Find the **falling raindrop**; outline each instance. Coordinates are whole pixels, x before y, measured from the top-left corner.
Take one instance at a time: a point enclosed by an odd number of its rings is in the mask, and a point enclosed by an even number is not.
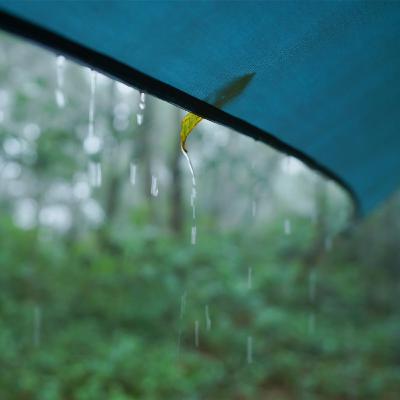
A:
[[[152,176],[151,189],[151,195],[157,198],[159,190],[158,192],[157,178],[154,176]]]
[[[92,135],[88,135],[84,141],[84,144],[83,144],[85,152],[90,155],[92,155],[96,154],[101,150],[102,146],[102,140],[97,136],[93,134]]]
[[[250,336],[248,336],[247,339],[247,363],[250,364],[253,362],[253,338]]]
[[[139,113],[137,115],[137,123],[138,125],[142,125],[143,121],[143,114]]]
[[[33,343],[36,348],[40,345],[41,335],[41,324],[42,320],[41,309],[38,305],[36,305],[33,310]]]
[[[196,226],[192,226],[191,233],[191,244],[194,245],[196,244],[197,234],[197,228]]]
[[[286,235],[290,235],[292,230],[291,227],[291,221],[289,219],[285,219],[284,222],[284,232]]]
[[[252,268],[250,267],[248,267],[248,273],[247,286],[249,290],[252,288]]]
[[[132,185],[135,185],[136,181],[136,164],[132,163],[130,163],[130,181]]]
[[[192,217],[195,222],[196,216],[196,208],[195,204],[196,196],[196,190],[195,186],[192,186],[191,196],[190,198],[190,202],[192,209]]]
[[[55,92],[56,102],[57,103],[58,107],[63,108],[65,105],[65,98],[63,89],[64,83],[64,75],[65,57],[60,55],[61,56],[57,56],[56,62],[57,66],[57,87]]]
[[[94,162],[90,161],[88,167],[88,172],[90,185],[93,187],[100,187],[102,183],[102,175],[101,164],[98,162]]]
[[[142,125],[143,122],[144,112],[146,105],[145,100],[146,102],[146,97],[144,92],[140,92],[139,102],[137,116],[137,123],[138,125]]]
[[[211,330],[211,322],[209,310],[209,306],[207,304],[205,307],[205,316],[206,326],[206,330],[209,331]]]
[[[195,343],[195,347],[199,347],[199,322],[197,319],[195,322],[194,337]]]

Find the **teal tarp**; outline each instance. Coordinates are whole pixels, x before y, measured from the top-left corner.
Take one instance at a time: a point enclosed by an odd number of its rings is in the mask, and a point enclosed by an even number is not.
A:
[[[296,154],[344,183],[358,201],[362,212],[368,212],[400,186],[400,2],[193,2],[73,1],[25,2],[0,0],[1,23],[6,29],[14,31],[74,56],[89,64],[98,64],[105,72],[123,79],[139,86],[186,107],[259,137]],[[242,94],[224,107],[225,113],[220,114],[203,103],[231,80],[248,73],[256,74]]]

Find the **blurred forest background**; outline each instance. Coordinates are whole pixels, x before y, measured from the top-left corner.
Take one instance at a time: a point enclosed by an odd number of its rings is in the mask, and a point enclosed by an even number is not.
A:
[[[141,99],[138,91],[18,39],[1,34],[0,45],[0,398],[21,400],[236,399],[398,399],[400,395],[400,322],[398,301],[400,293],[400,198],[398,194],[365,220],[354,221],[351,202],[338,186],[313,172],[297,160],[211,122],[203,121],[189,138],[188,146],[197,178],[196,221],[191,217],[191,174],[178,146],[180,122],[184,111],[149,96]],[[92,92],[93,132],[89,124]],[[190,238],[195,225],[197,236]]]

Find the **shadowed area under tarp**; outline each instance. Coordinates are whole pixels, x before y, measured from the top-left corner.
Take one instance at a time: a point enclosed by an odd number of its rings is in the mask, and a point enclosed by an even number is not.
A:
[[[162,2],[41,1],[36,2],[0,1],[1,26],[74,57],[107,73],[188,109],[202,116],[230,126],[244,133],[267,142],[299,157],[344,185],[356,199],[362,213],[368,212],[394,192],[400,184],[400,114],[399,110],[400,98],[400,4],[395,2],[233,2],[198,2],[194,3]],[[222,107],[223,113],[206,100],[217,97],[222,87],[237,77],[251,73],[255,75],[244,92]]]

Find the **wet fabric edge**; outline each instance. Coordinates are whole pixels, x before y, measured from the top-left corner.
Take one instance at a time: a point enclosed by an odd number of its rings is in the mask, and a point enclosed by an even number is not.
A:
[[[106,55],[86,47],[62,36],[0,9],[0,29],[24,38],[61,55],[61,54],[78,63],[95,69],[111,78],[116,79],[126,84],[198,115],[206,119],[225,126],[254,139],[262,142],[285,154],[296,157],[309,167],[320,173],[326,178],[333,180],[345,190],[351,199],[353,206],[351,220],[357,220],[366,214],[362,208],[360,200],[351,186],[341,177],[334,172],[300,150],[286,143],[271,133],[263,130],[216,107],[157,79],[143,73]]]

